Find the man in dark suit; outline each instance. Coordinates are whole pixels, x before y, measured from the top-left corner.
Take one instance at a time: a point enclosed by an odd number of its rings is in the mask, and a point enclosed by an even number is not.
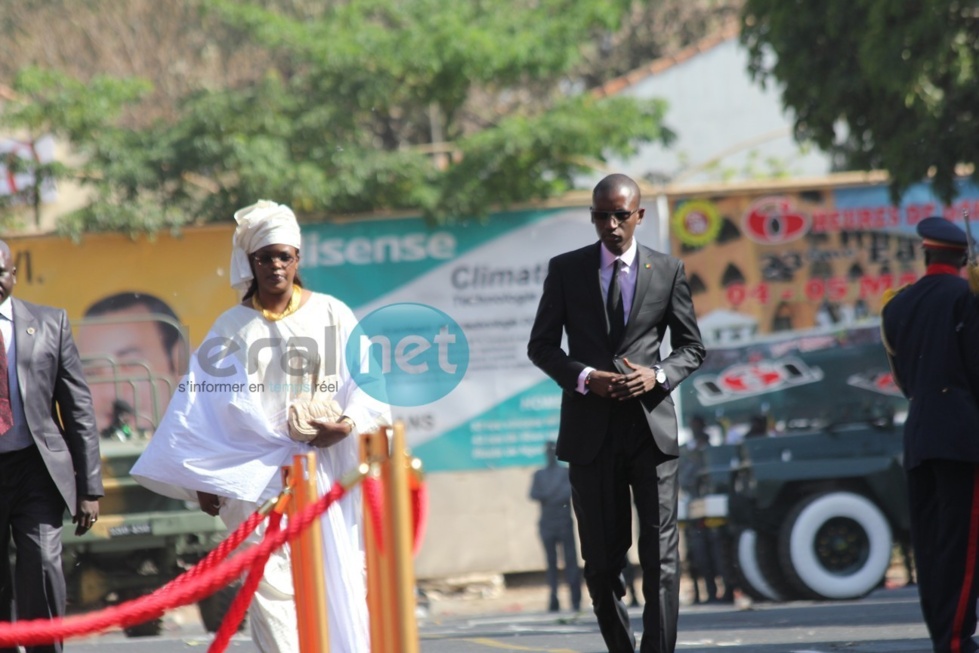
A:
[[[679,601],[677,506],[677,423],[671,391],[701,364],[705,355],[682,262],[638,244],[633,236],[644,215],[638,185],[627,176],[616,174],[602,179],[593,191],[591,218],[601,242],[552,258],[528,347],[529,358],[564,389],[556,455],[568,463],[587,585],[604,639],[611,653],[635,652],[635,638],[622,597],[625,591],[622,575],[632,537],[630,487],[639,523],[638,555],[643,574],[644,613],[641,651],[663,653],[674,651]],[[673,352],[661,360],[660,349],[667,327]],[[562,349],[562,333],[567,335],[567,352]]]
[[[103,495],[98,434],[96,430],[91,397],[64,310],[32,304],[12,297],[17,274],[8,244],[0,240],[0,430],[0,570],[0,597],[6,600],[0,607],[0,620],[12,619],[9,597],[13,594],[18,620],[46,619],[65,615],[66,589],[61,560],[61,532],[66,507],[70,512],[78,535],[87,532],[98,519],[98,499]],[[62,644],[27,647],[28,653],[61,652]],[[16,562],[12,579],[8,563],[11,536],[16,547]]]
[[[940,216],[922,220],[916,229],[922,238],[926,265],[925,276],[897,293],[882,309],[882,334],[896,382],[910,402],[904,429],[904,465],[908,481],[912,539],[922,611],[936,653],[970,653],[979,649],[973,637],[977,625],[976,606],[979,595],[979,422],[979,304],[959,272],[966,262],[967,240],[963,230]]]

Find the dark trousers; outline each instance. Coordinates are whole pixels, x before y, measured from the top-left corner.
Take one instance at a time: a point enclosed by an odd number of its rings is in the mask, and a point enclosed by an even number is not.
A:
[[[613,412],[607,435],[596,459],[587,465],[570,465],[569,471],[585,569],[584,574],[600,629],[610,653],[635,653],[635,639],[623,599],[626,592],[623,573],[632,539],[632,504],[634,500],[639,523],[638,558],[643,571],[643,593],[645,598],[641,653],[673,653],[675,646],[679,602],[677,506],[677,459],[666,459],[654,443],[638,402],[626,402]]]
[[[977,625],[976,606],[979,595],[979,475],[979,465],[961,462],[930,460],[909,471],[907,475],[911,514],[911,529],[922,612],[932,640],[935,653],[973,653],[979,648],[972,638]]]
[[[48,619],[65,616],[66,589],[61,560],[62,549],[61,536],[65,506],[64,501],[50,476],[36,447],[32,446],[23,450],[0,455],[0,564],[4,565],[0,573],[0,597],[7,599],[0,608],[0,619],[11,620],[14,615],[9,598],[13,594],[17,620]],[[63,646],[59,643],[26,647],[26,653],[60,653]],[[12,577],[8,563],[11,535],[16,549],[16,560]],[[0,651],[16,651],[16,649],[0,649]]]
[[[718,599],[718,590],[716,580],[717,574],[710,535],[707,528],[701,523],[694,522],[685,527],[686,546],[691,579],[693,581],[695,602],[709,602]],[[704,581],[706,595],[701,599],[699,593],[699,579]]]
[[[577,549],[574,532],[574,527],[570,520],[565,527],[540,526],[539,532],[546,556],[546,578],[550,592],[549,609],[556,612],[559,608],[557,592],[558,588],[558,551],[560,547],[564,565],[565,577],[570,589],[571,608],[575,611],[579,611],[581,602],[581,573],[577,557]]]

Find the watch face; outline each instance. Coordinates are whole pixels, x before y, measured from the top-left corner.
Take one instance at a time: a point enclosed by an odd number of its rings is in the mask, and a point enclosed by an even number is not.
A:
[[[666,382],[666,373],[661,369],[656,371],[656,375],[655,378],[657,382],[661,384]]]

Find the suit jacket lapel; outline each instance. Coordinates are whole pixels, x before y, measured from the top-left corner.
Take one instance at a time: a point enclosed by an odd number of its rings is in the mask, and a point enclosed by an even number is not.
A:
[[[589,254],[588,264],[584,267],[587,271],[585,288],[586,290],[585,299],[588,312],[599,311],[604,317],[603,321],[605,325],[607,334],[609,329],[609,325],[604,296],[601,283],[601,254],[600,250],[601,246],[600,242],[595,245]],[[587,307],[587,303],[592,304],[592,307]]]
[[[608,319],[608,312],[605,308],[605,296],[602,292],[602,244],[599,240],[589,255],[588,265],[586,267],[589,271],[585,288],[585,301],[593,306],[586,306],[589,313],[605,316],[601,321],[605,326],[605,334],[611,331]]]
[[[37,325],[37,320],[33,313],[22,303],[17,298],[11,298],[14,323],[17,374],[18,374],[18,386],[22,397],[25,397],[25,381],[28,375],[36,341]]]
[[[628,331],[640,309],[644,296],[652,283],[653,273],[651,259],[647,250],[643,247],[637,244],[637,255],[635,260],[636,268],[636,287],[626,325],[626,333]]]

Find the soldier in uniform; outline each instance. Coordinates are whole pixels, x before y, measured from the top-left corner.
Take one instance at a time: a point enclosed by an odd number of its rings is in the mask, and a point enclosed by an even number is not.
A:
[[[559,611],[558,588],[558,547],[563,558],[565,575],[570,591],[571,608],[575,612],[580,612],[581,594],[581,575],[578,559],[571,505],[572,493],[568,468],[560,464],[557,458],[555,442],[547,442],[545,447],[546,465],[534,472],[529,498],[540,503],[539,534],[546,556],[546,577],[550,592],[548,611],[555,612]]]
[[[960,272],[967,261],[967,238],[964,231],[942,217],[930,217],[918,224],[927,267],[925,276],[898,292],[882,309],[882,334],[896,382],[910,402],[904,429],[904,464],[908,480],[912,535],[922,612],[936,653],[978,651],[973,636],[977,625],[976,606],[979,593],[979,422],[979,304]]]

